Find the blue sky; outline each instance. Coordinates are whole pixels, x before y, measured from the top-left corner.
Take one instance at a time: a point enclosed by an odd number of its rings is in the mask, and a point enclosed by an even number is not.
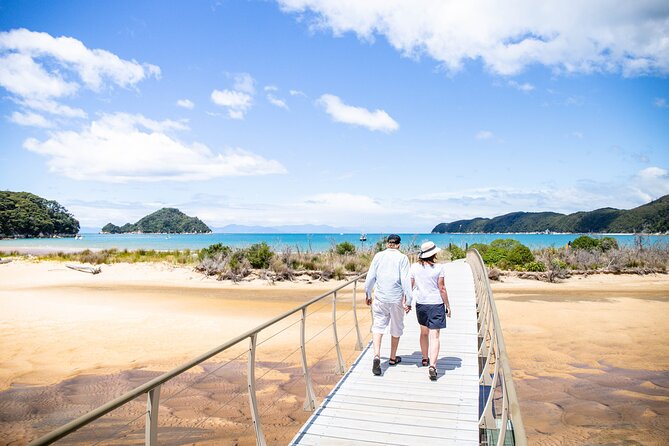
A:
[[[132,222],[162,207],[176,207],[212,226],[322,224],[362,231],[426,232],[440,222],[499,215],[517,210],[571,212],[605,207],[632,208],[669,193],[669,6],[667,2],[556,1],[472,2],[344,0],[216,1],[64,1],[37,2],[0,0],[0,189],[30,192],[60,202],[87,228]]]

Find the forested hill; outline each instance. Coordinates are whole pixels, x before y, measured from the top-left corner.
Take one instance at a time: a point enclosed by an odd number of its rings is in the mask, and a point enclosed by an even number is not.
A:
[[[469,220],[461,220],[448,223],[441,223],[434,227],[432,233],[498,233],[541,232],[545,231],[575,233],[636,233],[640,232],[653,233],[660,233],[669,232],[669,194],[654,201],[630,210],[622,210],[611,208],[604,208],[588,212],[579,212],[568,215],[550,212],[533,213],[529,212],[516,212],[492,218],[477,218]]]
[[[7,237],[40,237],[63,236],[75,236],[79,231],[79,222],[62,206],[56,201],[48,200],[28,192],[0,191],[0,238]]]
[[[103,233],[163,233],[210,233],[212,230],[197,217],[190,217],[179,210],[174,208],[163,208],[143,218],[133,224],[127,223],[120,227],[110,223],[104,226],[101,231]]]

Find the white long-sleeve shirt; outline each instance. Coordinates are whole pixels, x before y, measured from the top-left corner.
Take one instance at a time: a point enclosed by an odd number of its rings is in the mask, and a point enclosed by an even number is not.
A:
[[[410,307],[412,300],[412,291],[409,273],[410,267],[408,257],[396,249],[389,248],[376,254],[373,259],[366,277],[365,286],[365,291],[368,296],[372,296],[372,291],[376,284],[375,293],[375,298],[381,302],[391,303],[402,302],[402,296],[406,295],[406,302]]]

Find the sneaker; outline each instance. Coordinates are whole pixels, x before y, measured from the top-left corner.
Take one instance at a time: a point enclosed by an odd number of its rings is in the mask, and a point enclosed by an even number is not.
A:
[[[380,359],[379,357],[375,357],[373,361],[373,365],[372,370],[373,374],[377,376],[380,376],[382,372],[381,373]]]
[[[436,381],[437,377],[437,372],[436,367],[432,366],[430,366],[428,371],[430,380],[435,381]]]

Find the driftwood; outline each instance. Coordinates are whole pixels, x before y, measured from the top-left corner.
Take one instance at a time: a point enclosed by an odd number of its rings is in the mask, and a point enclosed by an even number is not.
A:
[[[0,264],[4,264],[9,263],[13,260],[9,259],[4,259],[0,258]]]
[[[97,267],[78,265],[66,265],[66,267],[77,271],[89,273],[94,274],[98,274],[101,272],[101,268],[99,266]]]

